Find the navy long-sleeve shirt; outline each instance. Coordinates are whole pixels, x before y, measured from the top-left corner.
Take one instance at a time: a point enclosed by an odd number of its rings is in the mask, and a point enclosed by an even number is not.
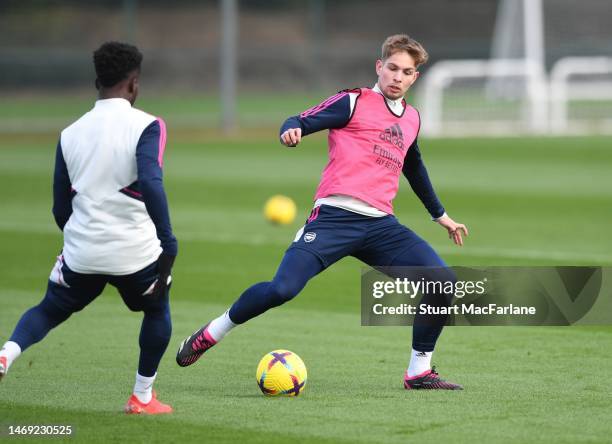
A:
[[[174,256],[178,253],[178,244],[171,227],[167,200],[163,184],[163,174],[161,161],[163,154],[159,152],[160,146],[161,128],[157,119],[144,130],[139,140],[136,151],[138,179],[138,185],[147,210],[156,228],[157,235],[160,240],[164,253]]]
[[[61,139],[57,145],[56,151],[54,176],[53,185],[53,206],[52,210],[57,226],[63,231],[64,227],[68,221],[72,213],[72,193],[71,184],[66,165],[62,152],[61,143]]]

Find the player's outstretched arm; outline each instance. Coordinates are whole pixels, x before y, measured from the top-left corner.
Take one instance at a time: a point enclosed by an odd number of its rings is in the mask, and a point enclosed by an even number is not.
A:
[[[422,202],[430,214],[433,220],[437,222],[447,230],[450,238],[456,245],[463,246],[463,235],[468,236],[468,231],[466,226],[452,220],[446,213],[433,188],[428,173],[421,156],[417,141],[415,140],[408,150],[404,163],[403,173],[409,182],[413,190]]]
[[[417,141],[415,140],[409,148],[406,154],[402,171],[416,195],[421,201],[431,216],[434,221],[445,214],[445,210],[438,198],[434,190],[427,171],[423,162]]]
[[[296,116],[292,116],[285,120],[280,130],[280,142],[284,145],[290,147],[296,147],[301,141],[302,137],[322,130],[343,127],[349,122],[351,114],[351,102],[354,103],[355,99],[351,99],[350,92],[343,91],[329,98],[317,105],[307,110]]]

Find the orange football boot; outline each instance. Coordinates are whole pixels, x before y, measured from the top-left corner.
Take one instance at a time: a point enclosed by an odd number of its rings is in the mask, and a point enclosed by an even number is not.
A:
[[[156,392],[153,390],[151,402],[144,404],[139,401],[137,397],[133,393],[127,403],[124,409],[126,414],[148,414],[150,415],[171,413],[173,410],[171,406],[163,403],[157,400]]]
[[[3,377],[6,373],[8,369],[7,360],[8,359],[4,356],[1,356],[0,359],[0,379],[1,381]]]

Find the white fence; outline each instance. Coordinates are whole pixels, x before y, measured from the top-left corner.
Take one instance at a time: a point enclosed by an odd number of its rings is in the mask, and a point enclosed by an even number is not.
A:
[[[584,101],[593,102],[612,101],[612,77],[606,80],[601,78],[602,75],[612,74],[612,58],[602,57],[568,57],[558,61],[551,71],[550,80],[551,115],[550,128],[552,133],[606,132],[606,128],[612,127],[612,113],[599,121],[586,118],[569,118],[569,105],[571,101]]]
[[[423,115],[423,134],[432,136],[496,135],[541,134],[612,134],[612,57],[566,57],[555,63],[549,77],[538,64],[521,59],[461,60],[449,60],[436,63],[424,76],[420,91],[420,103]],[[602,105],[598,115],[575,116],[569,111],[572,103],[589,108],[594,101]]]

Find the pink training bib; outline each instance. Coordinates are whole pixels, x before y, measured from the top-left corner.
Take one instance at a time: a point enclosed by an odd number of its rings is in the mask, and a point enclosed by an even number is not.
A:
[[[383,95],[366,88],[362,88],[353,92],[359,92],[352,118],[344,128],[330,129],[328,138],[329,148],[329,160],[322,174],[322,178],[316,193],[315,199],[337,194],[355,197],[389,214],[393,214],[392,200],[396,197],[405,156],[407,151],[417,137],[420,125],[419,113],[412,107],[406,104],[403,114],[397,117],[389,108]]]

